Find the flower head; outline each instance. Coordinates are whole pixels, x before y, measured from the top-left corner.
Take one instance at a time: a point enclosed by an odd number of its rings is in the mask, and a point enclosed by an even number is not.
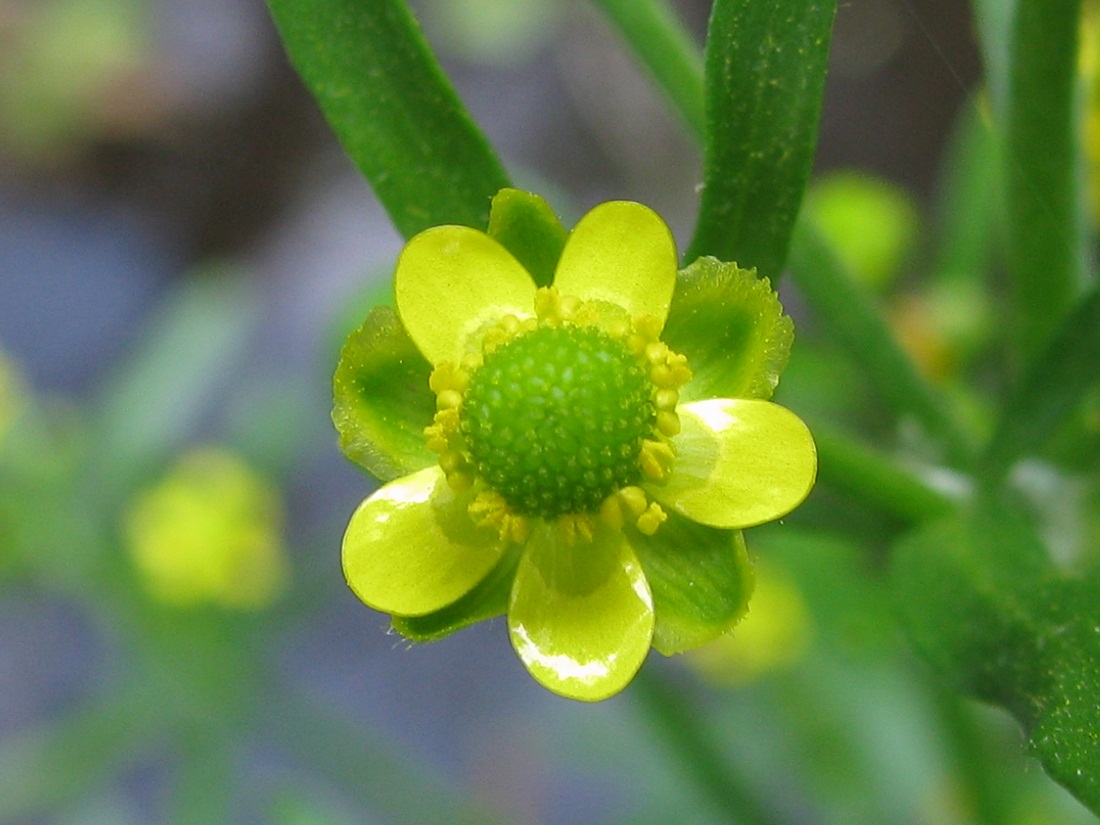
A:
[[[396,628],[412,638],[433,638],[488,616],[507,613],[510,640],[536,680],[561,695],[587,700],[605,699],[628,683],[653,645],[666,654],[693,647],[728,630],[743,614],[753,580],[739,529],[781,517],[800,503],[812,487],[817,465],[812,439],[797,416],[768,401],[792,335],[768,284],[733,266],[706,259],[685,272],[678,295],[677,258],[672,235],[657,214],[636,203],[611,202],[589,211],[559,247],[551,283],[540,286],[520,245],[462,226],[434,227],[408,241],[394,274],[398,319],[377,310],[348,342],[336,375],[336,420],[345,449],[388,482],[365,500],[352,516],[343,544],[344,571],[351,587],[366,604],[393,615]],[[561,243],[536,201],[534,213],[544,247]],[[505,189],[493,206],[508,209],[522,195]]]
[[[190,450],[182,456],[161,481],[138,496],[127,513],[125,531],[132,558],[146,588],[158,601],[181,607],[214,604],[230,609],[249,610],[266,607],[276,599],[286,584],[287,566],[281,531],[281,506],[275,489],[242,460],[222,450],[207,447]]]

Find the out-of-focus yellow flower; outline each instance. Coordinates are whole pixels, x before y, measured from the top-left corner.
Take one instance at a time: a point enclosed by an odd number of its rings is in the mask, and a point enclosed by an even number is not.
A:
[[[287,576],[280,501],[274,488],[239,459],[224,451],[202,447],[184,455],[161,481],[136,498],[126,518],[125,529],[131,555],[149,592],[160,601],[181,606],[209,603],[235,609],[257,609],[272,603],[284,586]]]
[[[755,589],[748,613],[732,632],[687,654],[694,667],[707,679],[719,684],[732,685],[747,683],[767,674],[796,664],[805,652],[810,638],[811,624],[807,608],[794,582],[785,574],[765,562],[757,564]]]

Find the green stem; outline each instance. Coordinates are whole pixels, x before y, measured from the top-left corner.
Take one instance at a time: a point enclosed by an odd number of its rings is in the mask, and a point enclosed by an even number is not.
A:
[[[69,800],[115,775],[133,760],[158,734],[163,726],[159,704],[152,702],[144,690],[134,687],[110,692],[67,717],[9,737],[0,746],[0,821],[12,822],[52,813]]]
[[[708,116],[698,222],[685,261],[706,255],[756,268],[759,274],[775,281],[783,273],[792,231],[813,166],[836,0],[786,0],[780,3],[751,0],[714,0],[705,51],[705,106]]]
[[[931,687],[942,728],[946,736],[950,759],[955,770],[953,775],[960,778],[962,788],[973,811],[974,821],[982,825],[1006,825],[1014,820],[1003,775],[997,768],[987,733],[977,722],[972,709],[960,696],[937,683]]]
[[[609,18],[666,95],[697,139],[703,140],[706,123],[704,109],[703,80],[703,61],[701,51],[674,13],[663,0],[593,0],[594,4]]]
[[[914,525],[940,517],[952,511],[954,503],[950,497],[934,489],[881,453],[830,427],[814,423],[812,428],[819,455],[819,482],[856,496],[860,501],[878,506],[880,510]]]
[[[973,95],[958,117],[939,184],[943,194],[936,208],[938,244],[932,271],[934,279],[941,284],[951,282],[977,282],[989,272],[993,231],[998,218],[997,207],[1003,184],[1000,172],[1000,158],[996,138],[978,98]]]
[[[489,825],[502,821],[498,816],[461,798],[460,793],[412,758],[402,759],[393,744],[381,741],[325,706],[307,698],[279,690],[265,697],[258,707],[257,723],[264,734],[288,755],[303,760],[303,766],[333,783],[351,799],[357,800],[385,821],[410,825],[443,822],[459,825]]]
[[[646,666],[634,679],[631,692],[674,757],[676,765],[690,773],[686,778],[693,782],[700,793],[712,802],[714,810],[724,821],[735,822],[739,825],[779,825],[784,821],[773,812],[735,768],[702,719],[702,715],[693,709],[680,690],[652,666]]]
[[[812,225],[802,221],[796,230],[791,249],[791,274],[822,324],[861,367],[878,394],[897,414],[914,416],[931,436],[938,438],[946,447],[946,459],[954,465],[966,465],[971,455],[971,446],[940,397],[920,375],[912,361],[902,349],[883,317],[866,294],[857,285],[824,239]]]
[[[233,820],[232,812],[233,790],[235,779],[232,749],[229,744],[233,739],[233,732],[221,730],[216,733],[210,728],[181,730],[178,735],[181,757],[176,772],[176,780],[171,801],[170,821],[179,825],[220,825]]]
[[[509,184],[506,172],[435,59],[404,0],[269,0],[269,7],[289,55],[347,153],[371,185],[397,228],[407,238],[433,225],[460,224],[485,229],[492,195]]]
[[[1017,343],[1026,365],[1039,353],[1068,311],[1085,281],[1084,227],[1082,222],[1081,161],[1078,145],[1077,78],[1078,36],[1081,0],[1018,0],[1012,31],[1007,113],[1007,181],[1008,261],[1012,278]]]
[[[983,457],[982,464],[987,480],[994,481],[1000,480],[1017,459],[1040,447],[1074,409],[1086,391],[1100,379],[1100,287],[1096,287],[1080,302],[1037,360],[1013,395],[1004,406],[998,427]]]

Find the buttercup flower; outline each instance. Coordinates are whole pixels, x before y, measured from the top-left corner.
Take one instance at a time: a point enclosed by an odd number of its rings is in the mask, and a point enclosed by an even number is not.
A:
[[[796,415],[768,400],[787,356],[792,330],[766,280],[729,264],[703,258],[679,276],[672,233],[654,212],[634,202],[607,202],[586,214],[567,237],[542,200],[507,189],[496,198],[489,234],[461,226],[437,226],[411,238],[399,257],[395,277],[396,312],[377,308],[346,345],[335,377],[335,418],[345,451],[387,482],[361,504],[352,517],[343,542],[343,567],[350,586],[365,604],[392,615],[395,627],[411,639],[435,639],[482,618],[506,613],[511,643],[528,670],[543,686],[568,697],[594,701],[614,694],[629,682],[653,645],[666,655],[696,646],[726,632],[744,613],[753,580],[740,529],[779,518],[801,503],[813,484],[817,462],[812,437]]]
[[[129,508],[124,525],[131,555],[142,581],[152,596],[164,603],[182,607],[210,604],[237,610],[253,610],[269,606],[285,587],[288,572],[283,541],[281,506],[276,489],[239,458],[221,449],[202,447],[187,451],[158,483],[139,494]]]

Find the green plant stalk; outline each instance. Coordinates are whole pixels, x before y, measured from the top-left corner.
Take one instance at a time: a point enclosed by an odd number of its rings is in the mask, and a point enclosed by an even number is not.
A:
[[[907,523],[914,525],[946,515],[956,505],[950,497],[934,489],[881,453],[834,429],[814,422],[811,427],[819,454],[819,482],[857,496],[861,502],[872,504]]]
[[[1015,342],[1025,366],[1037,356],[1070,309],[1085,283],[1085,242],[1079,135],[1077,63],[1081,0],[1018,0],[1011,33],[1006,129],[1007,250],[1012,283]]]
[[[458,224],[485,229],[492,195],[509,184],[507,174],[438,65],[404,0],[270,0],[269,6],[290,57],[347,153],[369,182],[399,231],[407,238],[433,225]]]
[[[986,450],[981,463],[985,478],[992,482],[999,481],[1016,460],[1031,451],[1038,449],[1074,409],[1087,389],[1100,379],[1100,287],[1095,287],[1076,307],[1039,357],[1013,395],[1003,407],[998,427]]]
[[[233,788],[236,780],[230,743],[234,738],[231,732],[207,730],[185,730],[178,736],[181,758],[175,774],[176,779],[170,804],[171,810],[168,820],[179,825],[220,825],[233,820]]]
[[[940,185],[943,195],[937,206],[937,232],[938,240],[933,268],[934,278],[941,283],[963,281],[978,282],[987,276],[992,248],[991,238],[997,218],[1002,182],[996,136],[977,96],[972,96],[957,119]]]
[[[705,57],[706,75],[705,102],[708,119],[704,153],[704,179],[696,231],[685,258],[688,263],[703,254],[757,269],[760,275],[775,280],[782,274],[792,231],[809,177],[816,147],[832,24],[836,8],[836,0],[787,0],[784,4],[754,0],[715,0],[709,25]]]
[[[388,822],[416,825],[447,822],[456,825],[490,825],[504,821],[493,813],[469,802],[440,777],[435,776],[412,759],[401,759],[394,745],[376,740],[369,732],[348,723],[346,719],[306,697],[279,690],[264,697],[256,707],[259,732],[290,756],[308,754],[308,764],[301,766],[326,777],[350,798],[356,800]]]
[[[938,683],[931,687],[937,715],[945,737],[954,774],[962,780],[962,789],[969,798],[965,800],[973,810],[973,821],[985,825],[1010,825],[1014,820],[1004,777],[991,756],[991,746],[988,735],[974,716],[974,709],[964,703],[964,699]]]
[[[157,738],[163,725],[160,704],[135,687],[111,692],[64,718],[7,738],[0,747],[0,821],[13,822],[53,813],[71,799],[111,777],[133,762],[141,751]]]
[[[966,465],[971,457],[971,446],[941,399],[920,375],[912,361],[899,345],[882,315],[846,271],[844,267],[815,227],[804,221],[798,225],[791,247],[791,275],[813,308],[819,320],[862,368],[880,397],[899,415],[912,414],[930,435],[938,439],[946,448],[945,460],[957,466]]]
[[[656,731],[663,739],[690,781],[715,805],[714,812],[722,817],[723,821],[735,822],[739,825],[782,825],[783,820],[777,817],[749,786],[741,783],[739,774],[729,764],[728,757],[700,721],[700,715],[695,713],[681,692],[651,666],[645,666],[636,677],[630,690]]]
[[[667,96],[682,119],[696,137],[701,140],[705,133],[706,125],[703,94],[703,61],[699,49],[674,13],[663,0],[591,0],[608,17]]]

